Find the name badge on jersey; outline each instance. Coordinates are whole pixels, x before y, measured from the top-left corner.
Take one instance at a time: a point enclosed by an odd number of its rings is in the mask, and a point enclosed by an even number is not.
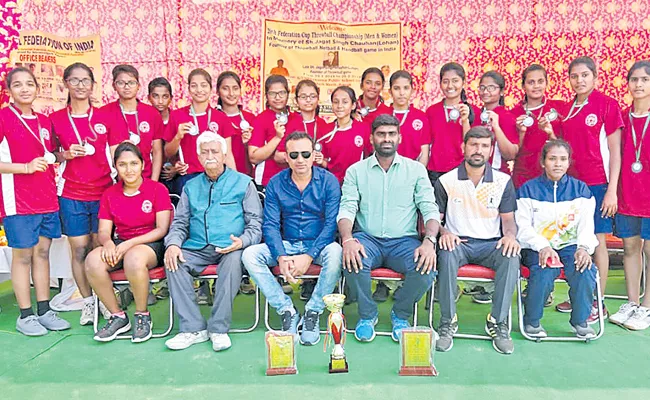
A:
[[[144,213],[148,213],[147,214],[152,212],[152,205],[151,201],[147,200],[144,200],[141,208]]]
[[[146,133],[150,131],[150,126],[148,122],[144,121],[142,122],[141,122],[139,126],[139,130],[144,133]]]
[[[590,127],[591,127],[595,126],[598,120],[596,115],[592,113],[592,114],[587,115],[587,116],[585,119],[585,124]]]

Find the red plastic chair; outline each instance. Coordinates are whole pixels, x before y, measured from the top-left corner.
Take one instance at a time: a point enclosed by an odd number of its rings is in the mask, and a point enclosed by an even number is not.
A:
[[[458,281],[480,282],[494,282],[496,272],[493,269],[479,265],[473,264],[467,264],[459,268],[457,278]],[[493,340],[491,336],[487,335],[469,334],[460,333],[456,332],[453,337],[470,339]],[[434,299],[434,291],[435,285],[433,285],[431,289],[431,297],[429,301],[429,326],[433,329]],[[509,308],[508,325],[509,333],[512,329],[512,317],[511,315],[512,307]]]
[[[156,267],[149,270],[149,283],[157,283],[165,279],[166,279],[166,272],[164,266]],[[152,334],[152,338],[159,338],[167,336],[173,328],[174,319],[173,318],[173,302],[171,296],[169,299],[169,321],[167,329],[161,333],[156,333]],[[128,285],[129,283],[126,277],[125,270],[121,269],[109,273],[111,279],[114,285]],[[94,306],[95,310],[94,314],[93,327],[95,333],[98,333],[99,308],[99,301],[97,296],[93,294],[94,298]],[[126,334],[122,334],[115,337],[118,339],[130,339],[132,335]]]
[[[260,300],[259,295],[259,290],[256,284],[255,289],[255,301],[254,312],[255,316],[253,324],[250,327],[241,329],[230,329],[228,333],[247,333],[252,331],[257,328],[260,319],[259,304]],[[199,276],[194,278],[196,280],[201,280],[218,279],[218,265],[211,265],[206,267],[203,271]]]
[[[519,328],[521,333],[526,339],[537,342],[546,341],[583,341],[588,343],[592,340],[598,340],[604,333],[605,328],[602,304],[603,300],[600,289],[600,279],[597,268],[596,271],[596,288],[599,318],[599,330],[596,337],[592,339],[581,339],[574,336],[559,336],[540,338],[531,337],[524,331],[524,308],[522,298],[522,282],[530,277],[530,271],[528,267],[522,265],[520,269],[520,276],[518,280],[517,289],[518,294],[517,297]],[[560,282],[567,283],[563,267],[561,272],[555,282]]]

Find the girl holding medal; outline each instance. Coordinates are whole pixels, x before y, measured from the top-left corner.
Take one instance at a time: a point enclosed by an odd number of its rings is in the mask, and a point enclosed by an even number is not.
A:
[[[163,150],[162,137],[164,129],[160,113],[153,106],[140,102],[137,98],[137,94],[140,87],[139,74],[136,68],[130,65],[118,65],[112,70],[113,86],[119,97],[117,101],[106,105],[101,109],[106,115],[110,130],[124,132],[132,143],[139,147],[145,159],[145,165],[144,176],[157,181],[160,177],[163,161]]]
[[[464,160],[462,149],[464,135],[471,127],[476,116],[480,113],[479,109],[468,103],[464,87],[466,79],[465,70],[460,64],[451,62],[442,66],[440,73],[440,86],[445,99],[429,107],[426,112],[431,129],[431,156],[427,167],[432,185],[442,175],[457,167]]]
[[[248,159],[247,146],[252,134],[252,124],[255,118],[253,114],[244,110],[240,104],[241,98],[241,79],[235,72],[229,71],[225,71],[218,76],[216,85],[219,98],[218,103],[222,110],[226,115],[230,121],[234,134],[231,139],[232,152],[236,166],[237,171],[248,175],[252,175],[252,167]]]
[[[78,289],[84,300],[80,321],[81,325],[92,324],[94,316],[94,303],[91,290],[84,269],[84,262],[87,255],[97,244],[99,200],[106,189],[114,183],[111,173],[112,160],[110,158],[118,144],[128,139],[124,131],[115,129],[108,131],[100,113],[90,105],[89,99],[95,83],[93,72],[86,64],[75,63],[64,69],[63,80],[69,92],[68,107],[53,113],[50,117],[55,135],[63,151],[59,154],[64,160],[59,169],[59,177],[57,192],[59,197],[60,215],[63,231],[68,237],[72,254],[72,270]]]
[[[298,106],[298,111],[286,126],[285,137],[294,132],[299,131],[305,132],[311,136],[316,143],[314,153],[314,162],[319,166],[323,167],[325,163],[322,151],[322,145],[318,141],[319,137],[328,132],[328,125],[325,120],[318,116],[320,107],[319,102],[320,88],[311,80],[302,80],[296,86],[296,103]],[[273,159],[279,164],[283,165],[287,165],[285,142],[283,139],[278,146]]]
[[[266,105],[267,109],[257,116],[253,124],[253,131],[248,148],[249,161],[256,166],[256,183],[266,186],[271,177],[286,167],[286,164],[280,164],[275,161],[274,155],[286,132],[286,126],[290,119],[289,110],[287,104],[290,91],[287,79],[283,76],[277,75],[270,75],[265,82]]]
[[[356,96],[353,89],[347,86],[339,86],[331,94],[332,110],[337,120],[327,128],[328,133],[320,138],[319,142],[322,146],[322,151],[324,159],[323,166],[327,167],[337,178],[342,185],[348,167],[369,155],[370,128],[368,124],[360,122],[352,117],[355,112]]]
[[[356,108],[357,112],[356,116],[357,120],[362,121],[370,128],[374,120],[378,115],[391,113],[390,108],[384,104],[381,93],[385,84],[385,76],[379,68],[371,67],[365,70],[362,75],[360,87],[363,95],[359,96]],[[369,137],[366,139],[369,141]]]
[[[568,110],[562,120],[560,137],[569,143],[573,150],[573,160],[569,174],[587,183],[595,198],[597,205],[594,217],[595,229],[599,244],[594,254],[594,260],[599,270],[601,283],[601,291],[605,291],[609,267],[609,257],[606,245],[606,235],[614,230],[612,221],[617,210],[617,190],[621,166],[621,130],[624,125],[619,105],[616,101],[595,89],[597,74],[596,63],[589,57],[578,57],[571,62],[568,69],[570,83],[576,95],[573,101],[565,106]],[[597,308],[592,306],[592,314],[587,322],[594,323],[598,322]],[[563,303],[557,307],[564,312],[571,309],[567,304]],[[603,307],[605,318],[607,318],[607,310]]]
[[[171,111],[169,124],[164,136],[165,143],[165,156],[169,158],[178,154],[179,160],[176,164],[176,168],[180,175],[176,182],[178,187],[173,192],[181,193],[186,182],[203,172],[205,168],[200,164],[196,150],[196,142],[199,134],[208,130],[220,135],[225,139],[228,146],[228,154],[224,163],[231,169],[237,168],[232,154],[232,141],[233,129],[230,121],[224,113],[211,107],[209,103],[212,87],[212,78],[208,72],[199,68],[191,71],[188,76],[188,88],[191,98],[191,105]]]
[[[403,69],[392,74],[389,79],[390,89],[390,94],[393,100],[392,106],[390,108],[392,113],[400,122],[400,133],[402,138],[399,146],[398,153],[403,156],[420,162],[426,167],[429,161],[430,141],[430,131],[428,118],[424,112],[416,108],[409,103],[413,92],[412,84],[413,80],[411,74]]]
[[[558,112],[563,106],[563,102],[544,98],[548,81],[546,70],[540,64],[531,64],[522,72],[522,87],[525,93],[523,101],[515,106],[511,112],[516,118],[516,125],[519,137],[520,147],[514,162],[512,177],[513,183],[517,189],[527,181],[541,175],[543,171],[539,161],[542,148],[548,140],[556,139],[554,132],[559,132],[560,121]]]
[[[618,201],[619,206],[615,222],[616,236],[622,238],[625,252],[623,260],[628,301],[622,305],[618,311],[609,318],[610,322],[620,325],[632,330],[644,330],[650,326],[650,296],[646,295],[641,303],[639,295],[642,263],[641,251],[646,260],[650,260],[650,213],[648,207],[650,200],[650,194],[647,189],[650,185],[650,128],[650,61],[644,60],[635,63],[630,69],[627,76],[628,88],[634,102],[623,115],[624,127],[621,140],[622,150],[622,165],[618,191],[619,196]],[[650,263],[646,262],[646,288],[650,288]]]
[[[49,118],[32,111],[32,105],[37,96],[38,86],[35,76],[29,69],[18,67],[7,73],[6,86],[14,102],[0,110],[0,140],[5,148],[0,157],[0,201],[0,216],[3,220],[8,244],[12,249],[12,285],[20,311],[16,324],[16,330],[28,336],[39,336],[47,334],[48,330],[55,331],[69,329],[70,325],[49,308],[50,280],[49,252],[52,239],[61,237],[61,233],[53,165],[56,161]],[[37,316],[33,312],[30,294],[30,277],[35,287],[37,306]]]
[[[484,104],[479,119],[474,121],[475,125],[485,125],[495,133],[495,145],[493,154],[490,161],[493,168],[505,173],[511,174],[506,161],[514,159],[519,149],[519,137],[517,131],[514,116],[504,107],[504,98],[505,80],[502,74],[496,71],[488,71],[481,76],[479,83],[479,95]]]

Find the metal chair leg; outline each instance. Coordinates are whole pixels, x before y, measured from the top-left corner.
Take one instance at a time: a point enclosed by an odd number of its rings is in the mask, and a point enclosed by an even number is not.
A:
[[[524,314],[524,308],[521,296],[522,292],[521,283],[524,278],[520,277],[517,287],[518,291],[517,302],[518,300],[519,327],[520,333],[528,340],[539,342],[545,341],[554,342],[582,342],[589,343],[590,341],[599,339],[604,334],[605,328],[605,321],[603,311],[603,297],[601,294],[600,275],[596,269],[596,280],[597,306],[599,317],[599,330],[595,338],[589,339],[583,339],[573,336],[559,336],[540,338],[532,337],[525,332],[523,316]],[[568,284],[568,282],[561,280],[556,280],[556,282],[560,282]]]
[[[253,325],[247,328],[237,329],[230,329],[228,333],[247,333],[252,331],[256,329],[259,324],[260,318],[260,312],[259,308],[260,304],[260,294],[259,287],[255,284],[255,316]]]

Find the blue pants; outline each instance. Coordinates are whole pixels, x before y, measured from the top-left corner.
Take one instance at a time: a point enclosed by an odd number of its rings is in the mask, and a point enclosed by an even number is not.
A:
[[[569,287],[569,296],[572,307],[570,323],[575,326],[585,323],[590,314],[593,300],[593,296],[596,286],[596,269],[595,265],[581,273],[576,270],[574,262],[574,256],[577,248],[574,244],[557,251],[562,263]],[[539,256],[537,251],[526,249],[522,251],[522,263],[530,269],[530,276],[528,280],[527,293],[525,305],[524,323],[532,326],[537,327],[543,315],[544,304],[554,287],[554,281],[560,274],[561,268],[540,268],[539,263]]]
[[[279,315],[294,308],[291,298],[285,294],[271,271],[270,267],[278,266],[277,260],[274,260],[267,245],[263,243],[251,246],[244,250],[242,257],[242,261],[251,278],[255,281],[271,306],[276,310]],[[311,297],[305,306],[305,311],[314,311],[320,314],[324,311],[325,307],[322,297],[332,293],[340,277],[342,253],[342,248],[338,243],[334,242],[326,246],[320,253],[313,263],[322,267],[318,280]],[[287,255],[306,254],[314,241],[298,241],[294,242],[282,241]]]
[[[353,235],[365,248],[368,258],[362,258],[363,267],[359,273],[344,271],[351,297],[357,298],[359,315],[361,319],[372,319],[378,315],[377,306],[371,296],[371,270],[381,267],[388,268],[406,276],[403,286],[394,293],[394,303],[393,310],[397,317],[403,319],[408,319],[412,316],[414,304],[430,289],[434,279],[434,273],[422,274],[414,269],[417,264],[414,260],[414,250],[422,244],[416,237],[390,238],[378,238],[362,232],[358,232]]]

